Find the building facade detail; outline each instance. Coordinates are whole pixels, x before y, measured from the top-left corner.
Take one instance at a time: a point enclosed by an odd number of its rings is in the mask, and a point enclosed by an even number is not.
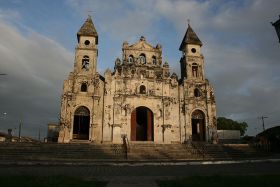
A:
[[[183,143],[189,140],[196,141],[209,141],[216,130],[216,107],[213,88],[205,78],[204,67],[204,59],[201,53],[202,43],[189,25],[179,49],[183,53],[180,61],[181,69],[181,79],[174,73],[170,74],[169,63],[162,60],[162,46],[158,43],[155,47],[148,43],[143,35],[136,43],[130,45],[127,41],[122,44],[122,57],[116,59],[113,71],[107,69],[102,77],[97,71],[98,41],[98,36],[90,15],[77,34],[78,42],[76,47],[74,69],[69,75],[68,79],[64,81],[61,105],[59,143],[67,143],[73,140],[87,140],[97,143],[121,143],[124,135],[131,141],[149,141],[157,143]]]

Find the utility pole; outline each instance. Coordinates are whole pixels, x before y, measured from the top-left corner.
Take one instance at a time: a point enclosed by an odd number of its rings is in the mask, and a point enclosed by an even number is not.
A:
[[[262,121],[263,131],[265,131],[265,128],[264,119],[269,117],[264,116],[261,116]]]
[[[38,136],[39,142],[41,142],[40,138],[41,140],[41,127],[39,125],[39,131]]]
[[[22,121],[20,119],[19,126],[19,136],[18,134],[19,138],[19,143],[21,140],[21,133]]]

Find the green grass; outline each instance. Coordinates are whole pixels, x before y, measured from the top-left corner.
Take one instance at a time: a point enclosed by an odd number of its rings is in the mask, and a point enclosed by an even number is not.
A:
[[[0,176],[0,186],[7,187],[20,187],[18,186],[26,187],[24,186],[31,187],[104,187],[106,184],[106,182],[96,181],[83,180],[83,179],[71,177],[57,176],[40,177],[30,176]]]
[[[176,180],[158,181],[157,182],[158,186],[163,187],[279,187],[280,185],[280,175],[249,175],[245,176],[194,176]]]

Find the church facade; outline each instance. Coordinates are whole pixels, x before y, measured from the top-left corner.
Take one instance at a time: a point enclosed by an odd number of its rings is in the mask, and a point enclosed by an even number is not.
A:
[[[179,49],[183,53],[180,60],[181,78],[174,73],[170,74],[169,64],[162,59],[162,45],[151,46],[143,36],[134,45],[124,41],[122,48],[122,57],[115,60],[114,70],[106,70],[103,76],[97,72],[98,36],[90,15],[77,33],[78,43],[76,47],[75,55],[74,70],[69,74],[68,79],[64,81],[61,103],[59,142],[66,143],[76,140],[86,140],[96,143],[122,143],[122,138],[126,136],[129,141],[144,141],[158,143],[183,143],[189,140],[196,141],[209,141],[216,132],[216,106],[213,88],[205,77],[204,57],[201,52],[202,43],[189,24]]]

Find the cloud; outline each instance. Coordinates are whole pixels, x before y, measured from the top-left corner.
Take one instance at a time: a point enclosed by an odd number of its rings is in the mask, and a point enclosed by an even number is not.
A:
[[[0,19],[0,28],[1,32],[0,39],[0,54],[1,58],[0,71],[7,74],[7,76],[0,76],[0,96],[1,100],[0,113],[7,112],[5,119],[1,119],[0,131],[5,131],[9,128],[17,128],[19,122],[18,119],[23,119],[23,135],[35,135],[40,126],[46,127],[46,124],[51,121],[57,121],[59,110],[60,96],[62,88],[62,80],[66,78],[68,73],[71,71],[73,64],[73,54],[72,54],[59,44],[54,41],[31,30],[25,30],[24,34],[18,30],[15,26],[10,24],[3,19]]]

